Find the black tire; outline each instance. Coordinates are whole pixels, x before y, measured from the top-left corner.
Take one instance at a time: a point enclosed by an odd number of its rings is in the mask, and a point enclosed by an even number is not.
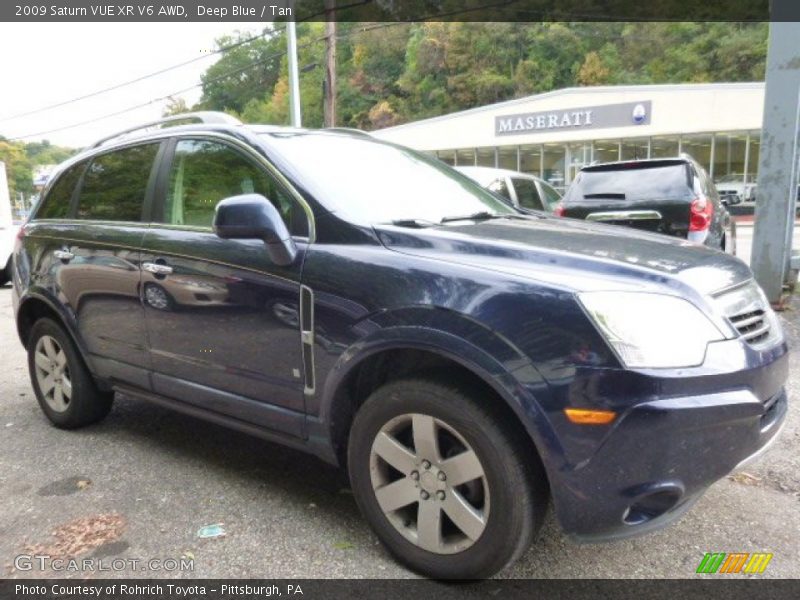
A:
[[[0,272],[0,287],[5,286],[11,279],[12,275],[11,271],[12,267],[12,260],[10,257],[6,265]]]
[[[532,542],[542,523],[548,506],[549,491],[546,477],[540,461],[520,432],[508,422],[508,418],[484,398],[482,403],[468,386],[451,383],[433,377],[394,381],[376,390],[365,402],[355,416],[348,442],[348,465],[352,488],[359,507],[381,541],[398,560],[417,572],[433,578],[462,580],[490,577],[519,558]],[[372,444],[384,426],[415,413],[430,416],[450,427],[462,437],[477,456],[483,469],[491,502],[482,532],[466,549],[447,554],[429,551],[414,543],[385,515],[378,502],[372,480]],[[399,510],[410,510],[412,517],[420,515],[423,500],[419,499]]]
[[[42,410],[53,425],[63,429],[74,429],[100,421],[109,413],[113,402],[113,392],[100,391],[95,384],[72,339],[57,322],[48,318],[41,318],[33,325],[28,342],[28,363],[32,387]],[[66,363],[71,385],[71,395],[65,409],[61,411],[55,410],[47,401],[40,386],[36,371],[36,349],[40,339],[46,336],[55,340],[66,357]]]

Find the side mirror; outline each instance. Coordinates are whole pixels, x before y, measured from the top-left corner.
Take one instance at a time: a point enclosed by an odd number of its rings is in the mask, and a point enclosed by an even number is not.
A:
[[[297,255],[297,247],[277,209],[261,194],[244,194],[223,199],[216,205],[213,228],[217,236],[224,239],[261,239],[265,244],[270,258],[276,265],[287,266],[293,263]]]

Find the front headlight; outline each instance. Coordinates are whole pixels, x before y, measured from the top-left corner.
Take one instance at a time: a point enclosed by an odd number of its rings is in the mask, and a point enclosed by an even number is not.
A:
[[[593,321],[627,367],[648,368],[675,368],[702,365],[708,343],[724,339],[724,335],[695,305],[681,298],[653,293],[623,292],[588,292],[579,294],[580,301]]]

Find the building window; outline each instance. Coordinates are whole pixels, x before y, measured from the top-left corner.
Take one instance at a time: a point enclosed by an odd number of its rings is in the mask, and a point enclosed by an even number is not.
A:
[[[680,142],[678,136],[666,136],[662,137],[655,137],[651,138],[651,158],[670,158],[677,157],[680,152]]]
[[[711,150],[712,138],[711,134],[693,134],[681,136],[682,152],[688,154],[702,165],[705,170],[710,172],[711,166]]]
[[[756,202],[756,192],[758,188],[758,162],[761,155],[761,132],[757,130],[749,132],[750,142],[750,146],[747,153],[747,163],[745,166],[745,173],[747,177],[744,188],[745,187],[744,202]]]
[[[516,171],[518,169],[517,160],[517,146],[512,146],[510,147],[500,147],[498,155],[499,163],[499,168],[512,170]]]
[[[495,147],[489,147],[485,148],[477,148],[477,165],[485,167],[495,167]]]
[[[455,165],[455,151],[451,150],[441,150],[437,152],[438,159],[442,161],[451,166]]]
[[[593,161],[602,163],[618,161],[620,156],[620,140],[599,140],[594,142],[593,147]]]
[[[475,153],[474,149],[460,149],[456,151],[457,165],[462,166],[475,166]]]
[[[648,138],[635,138],[631,139],[622,139],[622,160],[630,160],[645,159],[649,158],[649,142]]]
[[[525,173],[541,177],[542,155],[542,147],[538,145],[532,145],[528,146],[520,146],[520,170]]]
[[[563,144],[545,144],[543,147],[544,157],[542,178],[555,188],[562,192],[565,188],[565,171],[566,149]]]
[[[714,180],[718,188],[723,184],[730,184],[730,191],[736,193],[743,201],[742,187],[744,183],[745,163],[747,148],[747,135],[744,131],[739,133],[723,133],[715,135],[714,170]]]
[[[591,143],[587,142],[573,143],[567,145],[567,160],[568,164],[566,186],[575,178],[579,170],[584,166],[590,164],[592,151]]]

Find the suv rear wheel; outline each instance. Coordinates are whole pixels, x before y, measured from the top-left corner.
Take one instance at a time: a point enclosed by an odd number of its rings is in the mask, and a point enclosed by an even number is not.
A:
[[[375,391],[356,414],[349,439],[348,460],[351,482],[359,507],[379,537],[393,555],[414,570],[439,579],[467,579],[489,577],[517,559],[530,544],[542,522],[547,504],[547,483],[540,463],[503,419],[464,387],[446,384],[431,378],[394,381]]]
[[[72,340],[59,324],[48,318],[42,318],[33,325],[28,343],[28,361],[31,380],[38,401],[43,411],[53,425],[60,428],[69,429],[81,427],[98,421],[105,417],[111,409],[113,398],[113,392],[102,392],[97,389]]]

